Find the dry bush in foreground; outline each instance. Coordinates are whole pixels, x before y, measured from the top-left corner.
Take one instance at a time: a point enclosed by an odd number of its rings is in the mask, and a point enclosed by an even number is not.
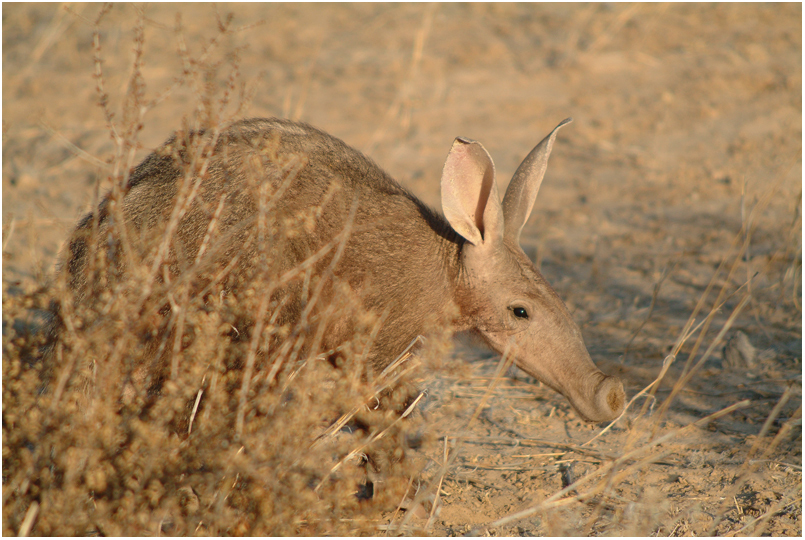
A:
[[[260,297],[239,304],[236,309],[188,310],[180,349],[169,356],[178,366],[177,373],[154,385],[136,385],[139,361],[154,339],[138,317],[131,318],[132,296],[118,293],[103,314],[91,309],[65,318],[68,328],[55,343],[52,363],[30,362],[37,336],[8,337],[4,351],[4,532],[19,532],[26,513],[38,507],[33,533],[65,535],[82,534],[294,534],[355,533],[363,530],[361,519],[399,504],[414,468],[405,454],[411,424],[398,418],[406,395],[389,393],[379,396],[382,406],[376,410],[360,406],[370,401],[389,378],[367,378],[361,369],[336,369],[323,357],[282,358],[282,352],[259,360],[247,374],[243,364],[255,335],[236,337],[222,317],[253,314]],[[343,415],[351,415],[352,434],[336,432],[314,443],[314,439]],[[4,307],[5,317],[15,318],[26,308],[10,300]],[[245,405],[239,400],[247,375],[252,382]],[[366,472],[383,480],[371,484]],[[269,372],[278,363],[281,367],[272,379]],[[42,295],[29,300],[44,302]],[[238,413],[244,416],[239,430]]]
[[[311,276],[310,263],[291,268],[262,248],[260,264],[232,273],[239,256],[229,252],[233,235],[217,231],[217,213],[209,212],[203,245],[191,258],[183,258],[173,219],[166,222],[158,235],[137,236],[118,212],[114,194],[108,203],[109,218],[100,243],[97,222],[75,237],[69,249],[84,253],[85,266],[71,275],[77,282],[67,288],[65,271],[54,286],[53,329],[43,359],[38,358],[36,336],[7,337],[4,367],[4,470],[7,525],[19,531],[25,513],[38,506],[35,532],[43,534],[193,533],[266,534],[354,533],[363,530],[359,516],[399,504],[414,469],[405,456],[410,421],[399,418],[409,405],[404,382],[415,363],[409,355],[379,374],[365,358],[377,320],[368,312],[351,337],[329,356],[320,353],[322,336],[330,324],[359,309],[354,299],[333,278],[335,293],[321,299],[325,279]],[[271,217],[270,200],[262,191],[259,236],[238,238],[237,249],[249,252],[248,243],[281,244],[313,218],[315,207],[290,227]],[[299,287],[308,307],[323,302],[313,317],[307,309],[298,321],[289,323],[279,286],[290,283]],[[185,147],[189,174],[205,168],[208,138],[189,138]],[[30,298],[9,299],[4,311],[9,327],[32,300],[44,308],[45,290]],[[194,185],[185,182],[177,194],[173,217],[183,214]],[[338,259],[336,242],[318,258]],[[325,431],[341,417],[351,436],[336,428]],[[366,474],[379,474],[374,484]]]
[[[204,239],[196,253],[184,252],[176,227],[198,195],[197,179],[207,168],[219,121],[236,89],[237,65],[216,104],[213,63],[205,58],[218,39],[213,39],[200,60],[185,57],[187,70],[179,84],[198,88],[199,113],[167,151],[185,167],[169,219],[147,235],[136,234],[123,215],[120,204],[129,188],[133,155],[145,113],[159,98],[147,103],[139,67],[144,43],[142,19],[135,30],[135,63],[120,123],[114,121],[104,89],[98,31],[95,44],[99,96],[117,147],[109,176],[110,196],[102,205],[106,221],[102,228],[98,211],[89,216],[81,233],[73,238],[67,252],[82,252],[82,268],[61,272],[52,285],[25,296],[4,295],[3,428],[3,519],[5,535],[20,532],[46,535],[235,534],[356,534],[376,531],[373,522],[379,511],[398,507],[419,467],[405,452],[423,442],[408,414],[416,403],[406,382],[428,352],[414,359],[407,353],[382,372],[365,359],[377,318],[368,313],[334,355],[320,354],[321,337],[327,326],[358,309],[354,299],[333,277],[328,284],[310,274],[312,264],[335,260],[347,234],[311,259],[291,268],[268,248],[282,245],[315,220],[317,208],[284,220],[256,175],[245,180],[250,197],[259,204],[254,235],[241,235],[237,225],[226,230],[215,207],[202,207]],[[315,312],[307,308],[297,322],[290,322],[278,287],[291,285]],[[51,312],[47,333],[21,323],[33,313]],[[247,271],[232,272],[241,250],[259,255]],[[288,180],[307,156],[276,164]],[[228,30],[226,21],[221,21],[221,38]]]

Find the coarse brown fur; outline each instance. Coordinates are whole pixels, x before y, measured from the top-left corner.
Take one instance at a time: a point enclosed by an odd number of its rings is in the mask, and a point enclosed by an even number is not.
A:
[[[174,135],[132,171],[121,204],[130,249],[141,262],[153,258],[178,201],[183,181],[187,192],[203,168],[197,194],[178,223],[167,260],[172,278],[191,273],[196,277],[209,276],[237,257],[237,265],[230,271],[224,292],[232,294],[240,281],[250,279],[261,270],[279,275],[296,268],[348,229],[349,237],[329,280],[346,282],[353,291],[360,291],[365,308],[385,318],[369,357],[381,369],[418,334],[428,334],[428,329],[448,325],[454,315],[450,300],[458,271],[458,253],[463,242],[441,215],[430,209],[367,158],[341,141],[307,125],[278,119],[252,119],[239,122],[220,132],[194,132]],[[65,270],[79,302],[99,277],[92,272],[92,255],[97,252],[117,264],[116,272],[124,272],[127,245],[104,246],[113,222],[111,193],[94,212],[82,219],[69,242]],[[301,276],[277,293],[274,303],[285,302],[277,324],[298,320],[303,310]],[[328,329],[322,351],[332,350],[354,330],[350,325],[335,321]],[[262,244],[257,223],[261,210],[260,189],[268,185],[262,205],[270,204],[270,221],[287,226],[281,230],[269,226]],[[201,261],[195,261],[221,198],[224,202],[211,241]],[[323,274],[337,252],[337,243],[315,266],[315,274]],[[204,281],[195,284],[196,292],[204,288]],[[304,221],[316,217],[312,228]],[[386,268],[400,269],[391,276]]]

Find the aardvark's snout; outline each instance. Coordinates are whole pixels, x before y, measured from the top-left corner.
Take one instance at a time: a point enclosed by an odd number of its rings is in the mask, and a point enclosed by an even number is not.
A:
[[[616,377],[610,376],[606,376],[598,385],[595,391],[595,397],[596,409],[601,412],[602,416],[600,420],[592,419],[596,421],[608,421],[613,419],[620,415],[623,410],[625,403],[625,395],[621,381]]]
[[[566,396],[581,417],[590,422],[604,422],[613,420],[619,416],[623,410],[625,403],[625,394],[622,383],[617,377],[606,375],[598,370],[587,379],[588,384],[583,386],[580,392],[568,392]]]

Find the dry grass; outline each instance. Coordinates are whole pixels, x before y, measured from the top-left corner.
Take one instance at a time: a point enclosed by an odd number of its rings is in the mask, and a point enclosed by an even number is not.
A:
[[[243,367],[250,340],[232,340],[231,327],[220,320],[226,308],[206,313],[200,309],[187,315],[182,349],[171,356],[181,367],[158,387],[132,388],[149,339],[139,323],[130,324],[131,298],[122,294],[100,320],[84,313],[74,315],[66,325],[76,328],[56,341],[54,356],[44,364],[37,357],[38,336],[11,334],[4,351],[4,520],[6,534],[29,530],[35,534],[352,534],[373,529],[377,511],[391,509],[401,500],[409,477],[416,472],[405,454],[412,420],[401,422],[396,412],[406,397],[400,394],[378,396],[383,408],[356,407],[384,385],[377,379],[370,385],[350,370],[334,369],[324,358],[268,358],[248,373],[253,381],[245,407],[240,401],[247,375]],[[352,430],[313,445],[315,438],[346,410],[353,412]],[[9,301],[3,308],[10,322],[19,319],[21,306]],[[274,380],[266,380],[272,361],[285,364]],[[367,474],[378,475],[372,498]],[[23,301],[44,303],[44,294]],[[238,433],[238,413],[245,417]],[[245,314],[257,308],[246,303]],[[31,530],[31,513],[38,513]]]
[[[281,535],[357,534],[375,532],[378,512],[392,510],[404,497],[410,478],[417,474],[416,461],[405,455],[410,445],[421,445],[416,419],[408,418],[419,400],[410,401],[406,383],[428,352],[413,360],[409,352],[379,375],[363,360],[378,321],[367,313],[352,340],[341,345],[338,365],[318,352],[324,329],[332,321],[358,310],[350,293],[340,294],[312,320],[311,310],[320,300],[324,280],[311,275],[312,262],[328,255],[334,266],[349,234],[349,226],[324,250],[290,271],[270,258],[268,245],[282,241],[315,217],[316,207],[294,225],[279,228],[269,194],[255,181],[253,199],[260,201],[256,229],[264,257],[258,272],[234,273],[236,259],[221,264],[220,254],[233,239],[217,230],[220,208],[210,208],[205,238],[194,260],[182,260],[174,241],[179,221],[198,198],[198,180],[206,169],[218,126],[245,105],[242,94],[233,106],[238,84],[236,55],[223,66],[231,75],[220,80],[210,54],[230,30],[226,20],[198,58],[179,46],[185,70],[175,86],[190,86],[196,97],[197,113],[188,119],[186,130],[205,129],[210,136],[187,138],[190,159],[170,217],[159,234],[142,238],[126,225],[119,202],[125,195],[141,128],[154,104],[168,96],[173,87],[148,100],[145,95],[140,67],[144,41],[144,18],[134,26],[134,62],[121,112],[112,110],[106,90],[99,27],[106,12],[102,10],[95,22],[94,48],[97,91],[116,148],[105,177],[100,178],[95,195],[111,186],[108,198],[112,225],[100,243],[98,217],[89,229],[88,285],[77,300],[63,272],[48,285],[26,295],[4,295],[3,432],[4,534],[70,535],[229,534]],[[281,321],[282,287],[301,284],[307,307],[296,324]],[[289,183],[298,167],[288,166],[285,173]],[[176,39],[183,46],[181,27],[177,20]],[[49,321],[30,322],[30,316],[46,317]]]

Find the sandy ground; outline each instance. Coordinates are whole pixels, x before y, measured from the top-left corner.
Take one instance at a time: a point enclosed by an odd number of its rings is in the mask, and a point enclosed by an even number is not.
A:
[[[656,391],[656,402],[638,399],[619,423],[584,447],[602,428],[581,423],[562,398],[513,369],[489,391],[499,360],[472,345],[459,345],[455,361],[467,364],[464,374],[425,381],[430,396],[423,413],[439,437],[447,436],[448,467],[439,449],[421,481],[443,480],[431,519],[412,517],[406,525],[431,534],[748,534],[801,535],[801,277],[802,5],[421,4],[231,5],[147,5],[142,69],[145,100],[155,100],[145,115],[133,165],[192,114],[194,99],[205,83],[174,85],[182,69],[180,46],[199,56],[205,46],[219,67],[212,86],[215,100],[230,99],[221,117],[280,116],[307,121],[361,149],[429,204],[439,205],[438,181],[444,156],[457,134],[482,141],[495,160],[502,188],[529,149],[562,119],[571,115],[576,121],[562,130],[523,242],[580,324],[593,359],[604,371],[621,376],[630,398],[655,380],[712,277],[715,289],[706,296],[697,324],[709,313],[721,288],[729,295],[706,330],[694,364],[711,344],[714,352],[678,394],[668,401],[699,335],[685,342]],[[79,217],[91,207],[98,179],[106,176],[115,148],[98,96],[92,26],[100,5],[3,4],[3,294],[16,294],[51,275],[58,250]],[[136,6],[116,4],[99,25],[104,87],[117,120],[122,118],[133,56]],[[585,497],[584,476],[651,442],[654,429],[667,442],[619,463],[624,473],[611,495]],[[714,420],[671,433],[743,399],[747,406]],[[549,499],[575,479],[582,483],[564,499]],[[220,36],[217,27],[232,12],[231,31]],[[495,522],[531,507],[532,514],[500,523]]]

